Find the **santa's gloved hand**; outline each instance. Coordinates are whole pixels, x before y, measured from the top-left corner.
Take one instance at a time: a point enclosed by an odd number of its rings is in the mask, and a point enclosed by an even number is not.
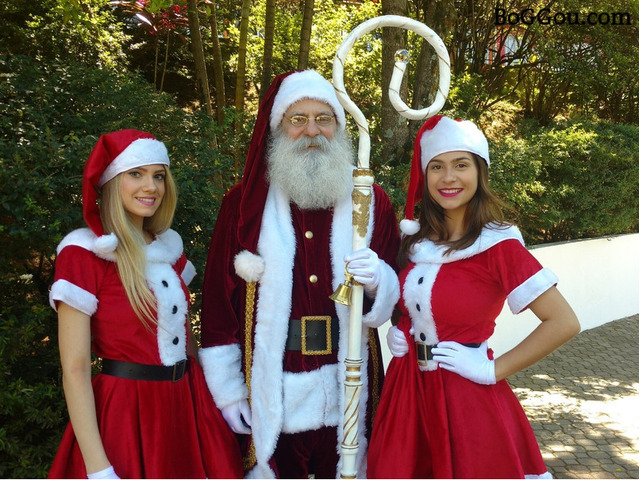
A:
[[[363,285],[366,292],[371,296],[375,295],[380,279],[380,261],[376,253],[369,248],[364,248],[354,252],[349,255],[345,256],[344,261],[349,263],[346,268],[348,273],[352,275],[355,281]]]
[[[251,434],[251,410],[247,399],[242,399],[225,407],[221,408],[222,415],[231,430],[239,434]]]
[[[409,349],[408,343],[406,338],[404,332],[396,326],[391,326],[387,333],[387,341],[389,349],[391,353],[394,357],[402,357],[408,353]]]
[[[491,385],[496,383],[495,370],[495,362],[489,359],[487,355],[488,346],[486,341],[481,344],[478,348],[468,347],[459,343],[451,341],[444,341],[438,343],[436,348],[432,348],[433,360],[437,361],[440,367],[456,373],[476,383],[486,385]]]
[[[110,466],[103,470],[89,474],[87,474],[87,478],[92,480],[115,479],[120,479],[120,477],[116,474],[114,469],[111,464]]]

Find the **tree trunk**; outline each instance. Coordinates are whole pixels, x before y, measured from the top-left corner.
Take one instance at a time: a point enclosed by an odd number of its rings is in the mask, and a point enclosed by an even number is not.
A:
[[[243,0],[242,4],[242,8],[239,37],[238,58],[235,94],[235,108],[241,117],[244,109],[244,92],[246,72],[246,57],[247,49],[248,23],[251,7],[251,0]],[[236,123],[236,130],[240,127],[241,123]]]
[[[260,99],[262,99],[266,92],[271,82],[272,76],[272,68],[273,48],[275,24],[275,0],[266,0],[265,25],[264,47],[263,60],[263,67],[260,92]]]
[[[159,89],[162,93],[165,77],[165,76],[167,69],[168,60],[169,52],[170,37],[170,33],[168,30],[166,37],[166,42],[165,53],[164,62],[163,66],[161,79],[160,84],[160,89]]]
[[[215,1],[212,1],[210,12],[208,19],[212,38],[213,60],[213,69],[215,90],[216,106],[216,120],[219,127],[224,123],[225,115],[224,109],[226,105],[226,99],[224,77],[224,72],[222,56],[218,35],[216,9]]]
[[[382,83],[381,124],[382,158],[388,159],[394,164],[405,160],[409,153],[405,148],[409,137],[408,121],[396,112],[389,99],[388,90],[395,62],[395,52],[405,47],[405,30],[393,27],[384,27],[382,33]],[[382,14],[407,16],[407,0],[382,0]],[[406,75],[403,79],[400,93],[402,98],[406,98],[407,80]]]
[[[196,0],[187,0],[188,16],[189,21],[190,33],[192,52],[194,59],[196,74],[196,81],[201,100],[206,111],[210,115],[212,115],[212,107],[208,82],[203,46],[200,31],[200,26],[198,17],[198,13],[196,5]]]
[[[300,38],[300,46],[297,67],[298,70],[303,70],[308,68],[308,64],[310,48],[311,31],[314,11],[314,0],[305,0],[304,12]]]
[[[438,89],[440,73],[438,69],[438,60],[433,48],[426,40],[422,39],[419,53],[417,57],[415,70],[411,108],[415,110],[419,110],[432,104]],[[422,17],[418,14],[418,20],[425,24],[437,33],[442,27],[436,18],[436,2],[423,2]],[[422,124],[421,122],[409,122],[409,137],[407,141],[412,142]]]

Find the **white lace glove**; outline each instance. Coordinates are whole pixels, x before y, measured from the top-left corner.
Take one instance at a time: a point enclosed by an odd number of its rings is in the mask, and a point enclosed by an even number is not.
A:
[[[354,276],[354,280],[363,285],[366,292],[371,296],[375,295],[380,279],[381,270],[379,258],[375,252],[369,248],[365,248],[355,251],[349,255],[345,256],[344,261],[349,262],[347,266],[347,272]]]
[[[438,362],[440,367],[456,373],[467,379],[479,384],[488,385],[496,384],[495,369],[495,362],[489,359],[487,355],[488,346],[486,341],[481,344],[478,348],[468,347],[456,342],[450,341],[444,341],[438,343],[437,347],[432,349],[433,359]]]
[[[251,434],[251,410],[247,399],[243,399],[222,408],[221,411],[222,415],[231,430],[239,434]]]
[[[394,357],[402,357],[408,353],[409,349],[408,343],[405,336],[404,332],[396,326],[391,326],[387,333],[387,342],[389,349],[391,353]]]
[[[89,474],[87,474],[87,478],[92,480],[113,479],[120,479],[120,477],[116,474],[114,469],[112,465],[103,470]]]

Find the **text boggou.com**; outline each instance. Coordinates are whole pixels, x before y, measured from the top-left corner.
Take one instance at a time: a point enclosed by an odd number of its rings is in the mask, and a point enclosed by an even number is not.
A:
[[[495,25],[516,25],[520,24],[531,25],[536,22],[543,25],[631,25],[631,15],[627,12],[614,12],[610,13],[604,12],[588,12],[584,13],[578,12],[551,12],[549,8],[544,8],[538,11],[531,9],[524,9],[518,12],[515,11],[509,12],[502,8],[495,8]]]

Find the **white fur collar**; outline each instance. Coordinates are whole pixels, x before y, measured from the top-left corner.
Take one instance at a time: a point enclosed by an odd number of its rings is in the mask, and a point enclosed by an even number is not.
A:
[[[520,232],[516,226],[501,226],[494,224],[488,224],[483,229],[480,235],[472,245],[462,250],[453,251],[449,255],[445,255],[447,247],[442,245],[438,245],[431,241],[426,239],[419,242],[414,246],[409,256],[409,260],[415,263],[426,263],[443,264],[453,262],[474,256],[490,248],[503,241],[511,239],[517,240],[524,246],[524,241]]]
[[[183,251],[183,245],[182,240],[179,234],[170,228],[165,232],[157,235],[153,242],[145,247],[145,251],[147,256],[147,262],[152,263],[165,263],[174,264],[180,257]],[[105,260],[116,262],[116,257],[114,252],[107,253],[99,252],[96,248],[96,236],[89,228],[80,228],[66,235],[57,248],[58,255],[64,247],[72,245],[81,247],[94,253]]]
[[[259,256],[265,263],[259,265],[260,277],[256,315],[255,344],[251,375],[252,414],[257,419],[252,430],[256,451],[257,465],[249,476],[268,478],[274,476],[267,463],[275,450],[277,439],[282,429],[284,416],[282,400],[283,384],[283,374],[282,363],[291,309],[292,272],[296,247],[289,200],[279,188],[270,186],[264,209],[257,256],[249,255],[256,262]],[[332,285],[336,288],[344,279],[344,256],[351,252],[351,230],[352,214],[351,196],[335,206],[330,238],[330,250],[333,273]],[[364,472],[364,454],[366,450],[365,425],[367,394],[367,362],[362,365],[363,392],[360,398],[359,441],[361,448],[358,460],[360,472]],[[349,310],[346,306],[336,305],[341,334],[339,344],[338,360],[341,366],[347,354]],[[368,357],[368,328],[363,326],[362,345],[363,359]],[[367,241],[369,245],[373,227],[373,208],[375,201],[372,194]],[[340,386],[344,383],[344,369],[340,368]],[[340,408],[344,410],[344,395],[340,391]],[[342,437],[342,424],[338,424],[338,437]]]

